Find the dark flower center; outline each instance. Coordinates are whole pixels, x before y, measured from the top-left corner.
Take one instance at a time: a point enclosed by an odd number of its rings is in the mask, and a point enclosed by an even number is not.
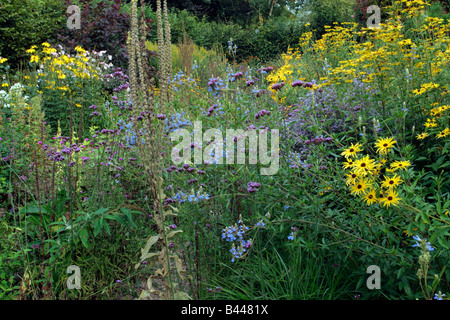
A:
[[[394,182],[395,181],[391,180],[390,179],[389,184],[393,185],[391,184],[394,184]]]
[[[361,167],[365,167],[367,165],[365,163],[361,163]]]
[[[392,201],[393,199],[392,195],[391,197],[390,195],[388,198],[389,201]]]
[[[352,154],[354,151],[354,149],[352,148],[349,150]]]
[[[385,147],[387,147],[389,145],[386,143],[382,145]]]

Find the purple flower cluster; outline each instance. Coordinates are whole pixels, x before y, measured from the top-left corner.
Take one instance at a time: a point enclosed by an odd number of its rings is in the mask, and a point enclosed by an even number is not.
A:
[[[297,80],[293,82],[292,81],[291,86],[294,87],[301,86],[305,88],[312,88],[314,84],[311,82],[304,82],[300,80]]]
[[[284,85],[284,82],[279,82],[281,83],[277,83],[273,84],[271,88],[274,90],[281,90]]]
[[[208,108],[208,113],[207,115],[208,117],[213,115],[215,109],[219,107],[217,106],[219,105],[215,104],[214,105]]]
[[[243,72],[239,71],[240,72],[237,72],[231,75],[230,81],[234,81],[239,79],[243,77],[244,73],[243,75]]]
[[[129,88],[130,87],[129,83],[125,83],[125,84],[120,85],[116,88],[113,89],[113,92],[116,92],[124,90]]]
[[[215,84],[220,80],[217,78],[212,78],[212,80],[211,78],[209,82],[208,80],[208,86],[213,87],[214,89]]]
[[[247,190],[249,193],[253,193],[257,191],[258,191],[258,189],[261,185],[259,183],[255,182],[250,182],[249,181]]]
[[[250,86],[255,84],[256,83],[252,80],[248,80],[247,82],[246,80],[246,86]]]
[[[270,66],[267,67],[261,68],[260,67],[257,71],[258,73],[262,72],[267,73],[274,70],[274,68]]]
[[[258,119],[261,117],[265,116],[266,115],[270,115],[271,113],[271,112],[264,109],[255,114],[255,118]]]

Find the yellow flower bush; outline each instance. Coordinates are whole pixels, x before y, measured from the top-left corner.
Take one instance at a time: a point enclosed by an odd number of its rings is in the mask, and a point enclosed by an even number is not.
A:
[[[408,1],[395,1],[391,7],[385,9],[390,10],[391,18],[380,24],[380,28],[363,28],[358,31],[356,23],[349,22],[325,27],[326,33],[319,39],[314,42],[312,33],[305,34],[300,40],[298,49],[290,49],[283,57],[283,65],[274,73],[268,76],[269,89],[274,93],[273,97],[276,102],[284,102],[294,88],[289,85],[296,80],[317,80],[316,84],[310,89],[315,90],[325,86],[338,85],[345,87],[346,83],[351,84],[354,79],[370,84],[380,92],[384,109],[388,107],[387,97],[400,95],[405,99],[413,99],[429,93],[436,94],[446,94],[448,87],[444,73],[450,61],[450,23],[445,23],[443,19],[425,16],[424,11],[428,4],[420,0]],[[272,85],[281,81],[286,84],[282,89],[275,91],[271,90]],[[405,28],[405,23],[414,23],[414,28]],[[397,81],[396,85],[392,86],[392,81]],[[364,41],[357,41],[358,37]]]
[[[393,137],[379,138],[374,145],[377,151],[377,158],[372,158],[368,155],[359,155],[356,153],[364,151],[360,143],[354,144],[344,150],[341,155],[347,160],[343,163],[343,168],[348,171],[345,182],[353,195],[357,196],[369,205],[379,204],[385,207],[396,206],[402,201],[396,189],[404,182],[399,174],[393,173],[397,170],[406,169],[411,165],[409,161],[400,160],[392,161],[389,166],[388,160],[392,154],[392,149],[397,142]]]

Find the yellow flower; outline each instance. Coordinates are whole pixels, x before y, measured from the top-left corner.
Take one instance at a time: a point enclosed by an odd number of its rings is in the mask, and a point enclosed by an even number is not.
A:
[[[388,149],[392,148],[397,141],[393,140],[393,138],[381,138],[377,140],[377,143],[375,143],[375,147],[377,147],[377,153],[386,154],[390,150]]]
[[[358,174],[355,173],[355,172],[351,172],[348,174],[346,174],[347,178],[346,179],[346,185],[350,185],[355,184],[357,179],[359,178]]]
[[[450,135],[450,130],[447,126],[446,129],[445,129],[437,134],[436,137],[439,138],[440,138]]]
[[[80,53],[85,53],[86,52],[81,46],[77,46],[73,49],[76,51]]]
[[[34,53],[35,51],[35,49],[33,48],[31,48],[25,51],[28,53]]]
[[[357,195],[362,194],[360,193],[365,194],[367,189],[370,187],[371,183],[370,181],[363,178],[363,179],[360,180],[351,187],[351,193]]]
[[[45,42],[41,44],[43,45],[42,46],[46,47],[50,47],[50,44],[46,42]]]
[[[354,168],[355,171],[360,174],[365,175],[374,171],[377,165],[374,163],[375,161],[374,159],[370,159],[369,155],[355,161]]]
[[[2,87],[7,87],[10,85],[6,82],[4,82],[3,84],[2,82]]]
[[[435,127],[437,126],[436,120],[434,118],[432,119],[427,119],[426,123],[423,125],[428,128]]]
[[[407,161],[396,161],[392,163],[391,164],[391,169],[394,171],[398,169],[403,169],[407,170],[407,166],[408,168],[411,164],[409,160]]]
[[[9,59],[5,58],[1,58],[0,56],[0,64],[1,64],[7,61]]]
[[[355,145],[353,144],[352,143],[350,147],[344,150],[341,154],[347,158],[356,156],[356,153],[362,151],[360,142]]]
[[[417,135],[416,137],[418,140],[422,140],[424,139],[428,136],[430,135],[426,132],[424,132],[422,133]]]
[[[393,177],[389,177],[385,176],[385,180],[382,183],[382,187],[387,188],[394,188],[398,186],[401,182],[403,182],[399,176],[395,175]]]
[[[35,55],[32,55],[30,59],[31,64],[32,63],[34,62],[38,63],[39,61],[39,56]]]
[[[366,201],[368,205],[379,202],[378,201],[376,195],[376,191],[373,189],[367,193],[364,197],[364,201]]]
[[[343,162],[343,168],[345,169],[349,169],[353,167],[354,163],[355,162],[351,159],[347,158],[347,162]]]
[[[390,190],[388,194],[383,198],[382,202],[383,206],[387,206],[388,208],[391,204],[392,205],[396,206],[399,202],[400,199],[401,201],[401,198],[398,198],[398,193],[392,190]]]
[[[76,107],[81,108],[82,106],[83,105],[77,104],[75,104]]]

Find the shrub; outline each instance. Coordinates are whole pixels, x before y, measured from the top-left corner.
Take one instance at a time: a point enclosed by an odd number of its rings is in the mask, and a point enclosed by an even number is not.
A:
[[[80,0],[81,29],[77,30],[71,30],[67,28],[60,29],[56,37],[57,41],[66,47],[69,52],[74,53],[75,46],[80,46],[90,51],[104,51],[113,56],[115,65],[122,67],[126,67],[127,52],[126,47],[126,41],[129,25],[129,14],[123,11],[121,6],[122,0],[106,1]],[[66,0],[66,5],[68,6],[74,3],[72,0]],[[149,27],[152,21],[147,18],[147,26]]]
[[[43,42],[54,36],[55,32],[62,27],[65,20],[64,12],[65,8],[61,0],[5,0],[0,2],[0,53],[3,57],[7,57],[12,68],[17,68],[21,60],[26,59],[26,50],[32,45],[38,44]]]

